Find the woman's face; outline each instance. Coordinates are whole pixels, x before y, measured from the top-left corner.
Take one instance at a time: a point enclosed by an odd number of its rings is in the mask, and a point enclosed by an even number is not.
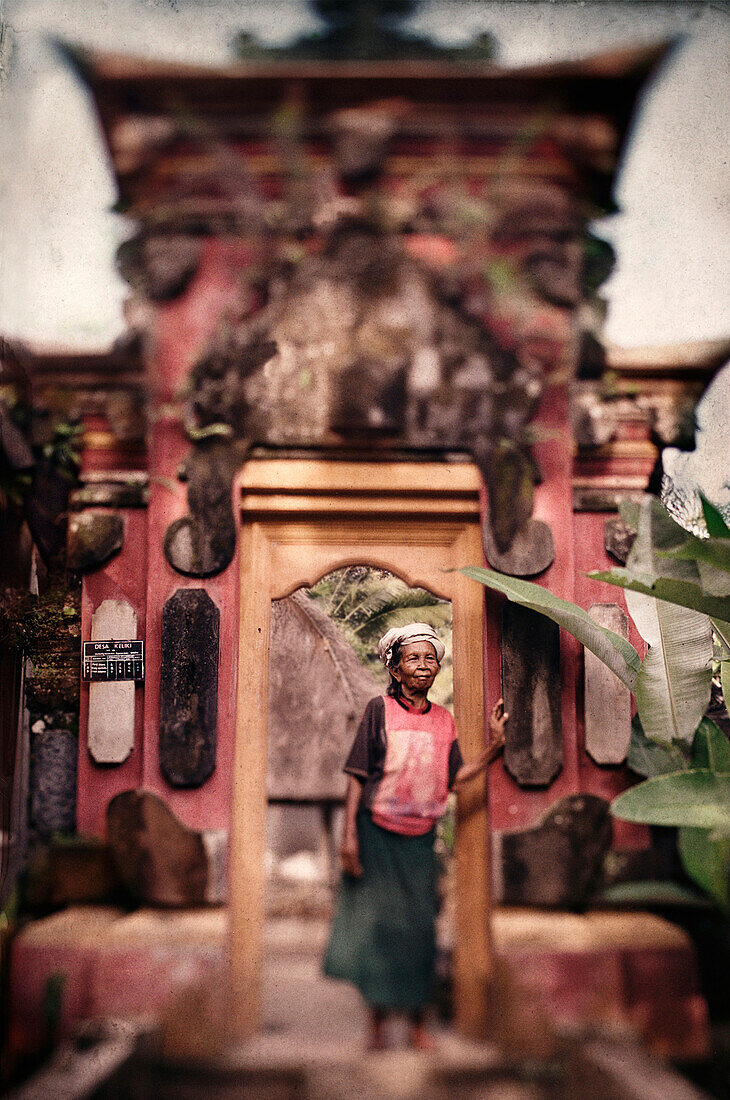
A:
[[[404,644],[401,648],[399,664],[390,670],[394,678],[401,683],[407,694],[411,693],[426,694],[431,687],[440,667],[434,646],[429,642],[424,640]]]

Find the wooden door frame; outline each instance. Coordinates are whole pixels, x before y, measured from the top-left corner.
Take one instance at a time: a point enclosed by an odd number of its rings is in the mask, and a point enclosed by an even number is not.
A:
[[[455,717],[465,760],[478,756],[485,741],[483,636],[484,620],[482,588],[451,568],[482,562],[478,471],[471,463],[379,462],[268,459],[249,461],[241,472],[241,589],[238,684],[229,867],[231,1022],[241,1038],[254,1034],[260,1027],[263,946],[270,603],[340,567],[358,563],[389,569],[412,586],[424,587],[452,601]],[[487,1017],[488,991],[492,975],[489,830],[486,803],[486,782],[483,774],[458,794],[456,855],[456,930],[454,984],[457,1027],[466,1035],[484,1036]]]

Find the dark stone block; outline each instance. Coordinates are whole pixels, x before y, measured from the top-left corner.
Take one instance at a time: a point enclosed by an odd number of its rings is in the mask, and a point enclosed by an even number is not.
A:
[[[206,900],[208,861],[202,834],[186,827],[160,798],[148,791],[128,790],[112,799],[107,809],[107,840],[118,875],[135,899],[141,903],[178,907],[203,904]]]
[[[604,860],[602,871],[602,887],[606,888],[627,883],[657,881],[668,881],[676,878],[679,870],[676,846],[662,848],[654,847],[643,849],[626,849],[609,851]]]
[[[555,557],[555,548],[551,528],[543,521],[530,519],[516,532],[508,549],[504,551],[500,550],[492,533],[489,521],[485,522],[483,529],[483,545],[486,558],[492,568],[509,575],[518,577],[533,576],[545,571],[552,563]]]
[[[162,615],[160,731],[160,768],[169,783],[179,787],[195,787],[201,785],[214,769],[216,757],[219,633],[219,611],[204,589],[180,589],[166,601]]]
[[[637,534],[636,530],[626,524],[619,518],[610,518],[605,521],[604,528],[604,540],[606,552],[622,564],[625,564]]]
[[[233,477],[238,465],[241,450],[223,443],[198,447],[189,457],[184,468],[188,481],[188,503],[191,514],[174,521],[169,527],[164,538],[164,551],[169,564],[180,573],[187,576],[206,577],[216,575],[229,565],[235,553],[236,529],[231,498]]]
[[[535,825],[530,828],[494,834],[495,862],[495,891],[501,903],[511,905],[537,905],[580,908],[586,904],[600,879],[604,859],[611,843],[611,825],[608,801],[593,795],[575,794],[555,802]]]
[[[123,544],[124,530],[122,518],[116,514],[106,513],[84,513],[72,517],[69,522],[67,536],[67,565],[69,569],[78,572],[85,572],[104,563],[120,550]]]
[[[57,832],[70,832],[74,830],[76,818],[76,792],[78,745],[77,739],[70,731],[62,729],[46,729],[34,737],[31,755],[30,782],[30,814],[32,825],[42,836],[49,836]]]
[[[60,908],[64,906],[105,902],[111,903],[119,900],[120,881],[113,864],[110,851],[107,845],[95,838],[76,838],[70,843],[66,840],[41,847],[33,855],[27,868],[24,891],[24,904],[32,910]]]
[[[506,711],[511,715],[506,730],[505,767],[521,786],[546,786],[557,776],[562,766],[561,694],[559,627],[543,615],[513,603],[505,603],[502,615],[502,688]]]

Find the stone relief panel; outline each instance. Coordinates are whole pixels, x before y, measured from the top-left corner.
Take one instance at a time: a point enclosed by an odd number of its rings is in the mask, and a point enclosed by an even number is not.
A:
[[[548,526],[532,519],[534,489],[540,475],[530,450],[531,428],[547,383],[571,359],[575,309],[585,293],[585,211],[568,186],[536,173],[529,149],[539,147],[536,133],[518,130],[503,144],[510,172],[485,171],[477,153],[483,138],[423,134],[415,146],[410,135],[420,125],[405,102],[338,110],[315,120],[291,103],[278,108],[248,165],[244,144],[229,152],[225,225],[202,214],[179,216],[173,224],[142,226],[137,239],[124,245],[119,264],[139,296],[158,303],[183,293],[196,272],[196,240],[225,231],[250,242],[255,260],[242,269],[237,303],[227,313],[190,372],[185,418],[196,448],[187,465],[189,512],[169,529],[164,551],[175,569],[190,576],[210,576],[225,568],[234,553],[235,529],[224,517],[233,474],[253,445],[394,448],[470,452],[483,474],[490,494],[485,550],[493,566],[520,575],[536,575],[550,565],[555,549]],[[200,125],[191,134],[167,135],[166,142],[194,138],[202,162],[214,165],[223,156],[219,142]],[[263,158],[268,166],[266,181],[251,167]],[[222,167],[210,184],[222,189]]]

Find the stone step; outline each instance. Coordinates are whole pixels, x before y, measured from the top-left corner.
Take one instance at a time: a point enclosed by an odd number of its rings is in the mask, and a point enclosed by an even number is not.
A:
[[[355,1056],[329,1052],[324,1046],[301,1053],[285,1047],[268,1053],[255,1043],[216,1061],[194,1064],[164,1060],[154,1051],[154,1037],[146,1028],[112,1019],[59,1050],[45,1068],[8,1095],[8,1100],[82,1100],[87,1097],[97,1100],[146,1100],[151,1096],[161,1100],[279,1100],[360,1100],[376,1096],[380,1100],[547,1100],[665,1100],[710,1100],[675,1071],[630,1044],[593,1040],[564,1043],[558,1057],[549,1062],[508,1061],[493,1047],[464,1042],[448,1035],[440,1036],[435,1054],[403,1050]]]

